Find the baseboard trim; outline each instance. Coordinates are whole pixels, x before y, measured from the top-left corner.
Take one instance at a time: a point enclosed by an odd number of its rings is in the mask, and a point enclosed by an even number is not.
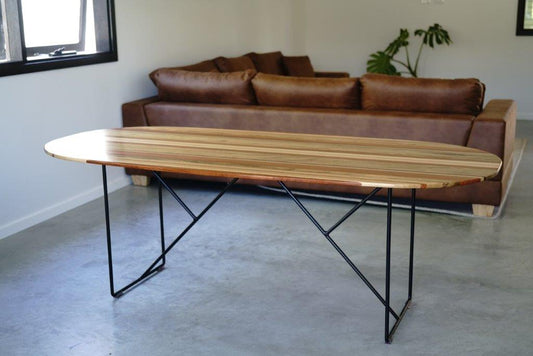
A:
[[[533,113],[518,113],[517,115],[517,119],[520,120],[533,120]]]
[[[98,186],[93,188],[45,208],[4,225],[0,227],[0,239],[5,238],[28,228],[39,223],[54,217],[88,202],[103,196],[102,186]],[[132,183],[128,175],[113,180],[108,183],[108,189],[110,193],[128,185]]]

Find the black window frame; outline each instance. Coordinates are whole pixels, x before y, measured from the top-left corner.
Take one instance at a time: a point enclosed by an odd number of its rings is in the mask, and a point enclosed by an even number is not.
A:
[[[517,20],[516,35],[519,36],[533,36],[533,29],[529,28],[525,28],[525,18],[526,10],[528,3],[524,0],[518,0],[518,7]],[[529,4],[531,6],[533,6],[530,2]]]
[[[79,54],[52,57],[38,58],[34,58],[28,57],[27,53],[32,53],[36,52],[36,48],[26,48],[24,42],[22,11],[21,0],[16,0],[17,4],[17,9],[18,21],[14,21],[16,25],[8,29],[10,46],[19,46],[22,58],[13,61],[5,62],[0,62],[0,77],[29,73],[74,67],[109,62],[118,61],[116,28],[114,0],[110,0],[94,1],[95,24],[97,48],[103,46],[109,50],[88,54]],[[57,46],[39,48],[38,52],[43,53],[47,53],[57,49]],[[98,26],[98,18],[106,20],[107,26]],[[7,11],[6,17],[11,12]]]

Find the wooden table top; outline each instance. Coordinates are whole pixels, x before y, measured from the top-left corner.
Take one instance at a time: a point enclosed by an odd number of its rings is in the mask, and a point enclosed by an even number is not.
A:
[[[126,128],[89,131],[54,140],[45,145],[45,152],[53,157],[80,162],[164,172],[171,172],[233,178],[243,178],[290,182],[393,188],[440,188],[479,182],[496,175],[503,163],[497,156],[480,150],[459,146],[429,142],[337,136],[217,129],[172,127],[132,127]]]

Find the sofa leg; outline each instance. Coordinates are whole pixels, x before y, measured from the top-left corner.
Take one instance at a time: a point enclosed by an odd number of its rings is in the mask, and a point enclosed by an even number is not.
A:
[[[495,208],[493,205],[473,204],[472,205],[473,214],[477,216],[485,217],[489,217],[493,215],[494,209]]]
[[[134,185],[139,186],[148,186],[150,183],[150,179],[151,177],[143,175],[131,175],[131,178]]]

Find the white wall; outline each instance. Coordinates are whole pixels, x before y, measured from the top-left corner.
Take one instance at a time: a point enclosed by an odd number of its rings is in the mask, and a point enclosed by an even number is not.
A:
[[[346,70],[354,76],[358,76],[365,72],[368,54],[383,49],[397,36],[400,28],[408,28],[412,31],[417,28],[426,28],[434,23],[439,23],[448,30],[454,43],[450,46],[439,47],[433,50],[425,49],[419,75],[424,76],[452,78],[459,77],[477,77],[487,85],[487,98],[512,98],[518,102],[519,117],[533,119],[533,37],[515,37],[517,0],[445,0],[444,4],[422,5],[420,0],[328,0],[299,0],[305,12],[303,29],[304,47],[315,67]],[[420,38],[412,36],[411,41],[417,43]]]
[[[424,76],[458,77],[477,76],[487,84],[489,97],[516,98],[521,116],[533,118],[533,104],[530,100],[532,79],[533,37],[514,37],[516,1],[500,0],[447,0],[444,5],[420,5],[420,0],[174,0],[116,0],[119,62],[0,78],[0,104],[2,121],[0,159],[0,238],[8,235],[101,195],[101,172],[99,167],[57,160],[46,156],[43,151],[43,144],[54,138],[85,130],[121,126],[120,106],[123,102],[155,94],[155,90],[146,74],[160,66],[186,64],[220,55],[239,55],[252,50],[259,51],[281,50],[287,54],[309,54],[316,69],[327,70],[346,70],[356,77],[364,73],[368,54],[384,47],[392,40],[400,27],[417,28],[437,22],[449,29],[454,41],[452,46],[427,52],[421,72]],[[121,169],[111,169],[109,178],[114,189],[129,183]]]
[[[120,105],[127,101],[155,94],[155,89],[146,75],[157,66],[186,64],[223,54],[238,55],[250,50],[290,49],[295,38],[287,34],[292,32],[291,12],[287,10],[287,2],[282,0],[226,0],[222,1],[210,0],[115,0],[119,54],[118,62],[0,78],[0,102],[2,125],[0,132],[0,160],[2,173],[0,177],[0,238],[4,237],[102,195],[100,167],[58,160],[47,156],[43,151],[43,145],[49,140],[80,131],[121,126]],[[120,169],[109,169],[110,188],[116,189],[130,182]]]

